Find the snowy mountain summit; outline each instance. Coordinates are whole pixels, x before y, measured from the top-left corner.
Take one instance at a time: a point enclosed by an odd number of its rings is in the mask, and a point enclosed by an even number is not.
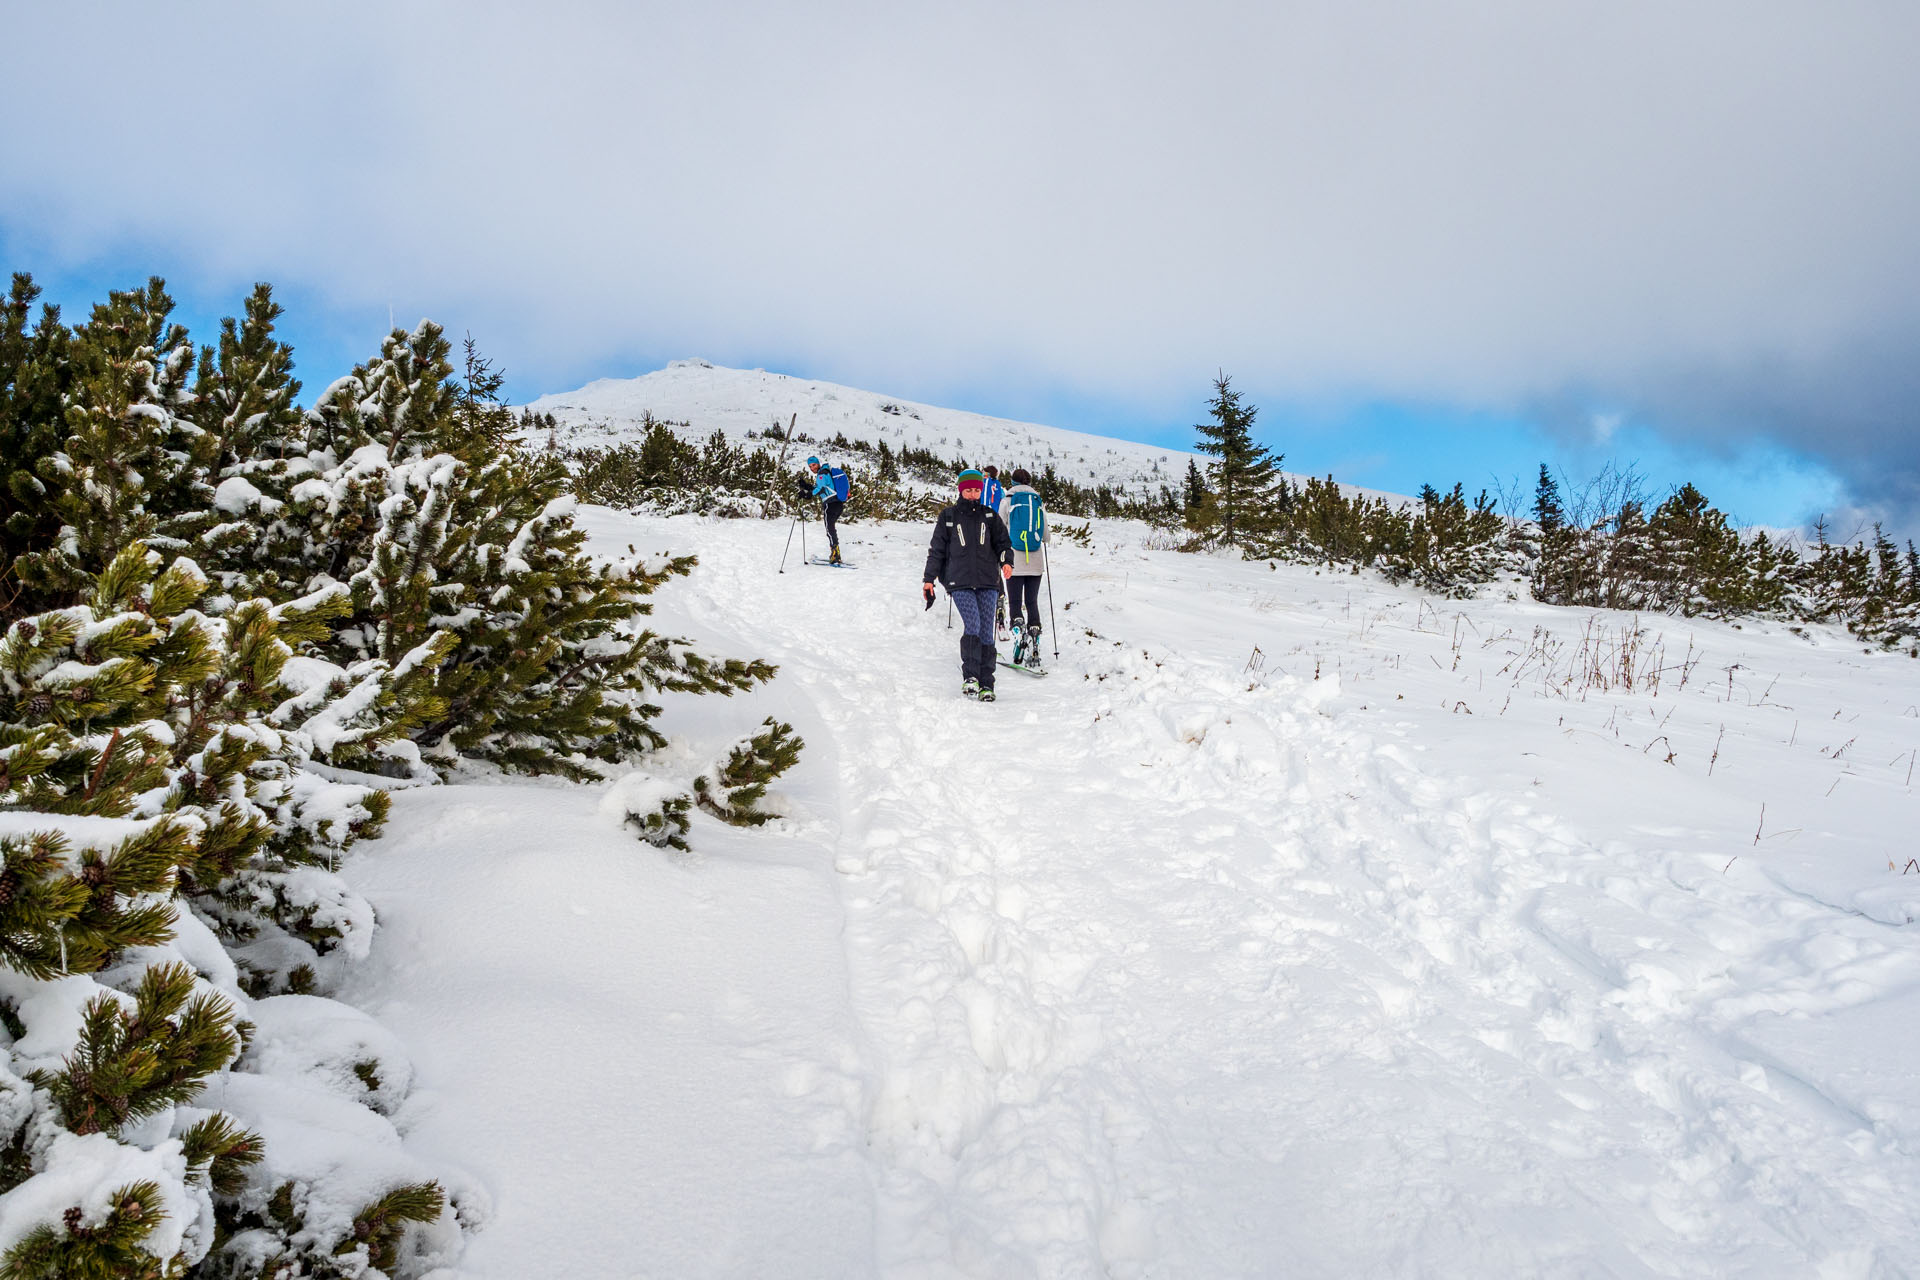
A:
[[[526,407],[573,426],[576,443],[610,442],[635,436],[643,416],[686,426],[701,437],[718,428],[737,443],[793,421],[795,431],[814,441],[830,441],[842,433],[849,441],[926,448],[941,456],[1041,469],[1051,462],[1061,474],[1086,485],[1107,484],[1122,490],[1154,492],[1163,484],[1178,487],[1194,454],[1179,450],[923,404],[880,393],[759,370],[733,369],[687,358],[635,379],[599,379],[576,390],[543,396]]]

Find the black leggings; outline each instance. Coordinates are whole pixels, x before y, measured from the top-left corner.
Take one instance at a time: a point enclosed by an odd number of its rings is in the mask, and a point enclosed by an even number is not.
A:
[[[1031,626],[1038,626],[1041,620],[1039,601],[1041,575],[1016,575],[1006,580],[1010,621],[1021,622],[1024,617]]]
[[[845,503],[839,498],[824,499],[823,506],[825,527],[830,548],[838,548],[838,543],[836,525]]]

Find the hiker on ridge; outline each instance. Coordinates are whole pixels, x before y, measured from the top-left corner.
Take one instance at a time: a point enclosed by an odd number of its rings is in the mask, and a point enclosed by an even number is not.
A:
[[[1004,579],[1013,572],[1011,543],[1002,517],[981,502],[986,480],[980,471],[968,468],[957,479],[959,501],[945,508],[936,519],[923,575],[923,598],[931,605],[936,579],[944,586],[962,618],[961,654],[964,696],[993,702],[996,665],[994,614]]]

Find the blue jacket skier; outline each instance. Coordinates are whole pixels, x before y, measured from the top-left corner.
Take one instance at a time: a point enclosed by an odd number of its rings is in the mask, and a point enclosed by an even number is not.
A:
[[[999,477],[999,472],[997,466],[989,465],[984,468],[985,480],[982,501],[990,509],[998,511],[1005,491]]]
[[[1012,549],[1007,529],[999,514],[982,503],[986,477],[972,468],[960,472],[957,482],[959,501],[944,509],[936,519],[923,575],[923,597],[932,604],[935,580],[945,586],[964,623],[961,647],[964,695],[993,702],[996,664],[994,614],[1004,579],[1012,572]]]

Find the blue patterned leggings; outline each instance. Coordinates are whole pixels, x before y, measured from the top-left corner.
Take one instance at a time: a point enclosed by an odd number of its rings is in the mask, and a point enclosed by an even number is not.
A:
[[[961,616],[964,630],[960,640],[963,678],[977,679],[984,687],[993,687],[995,666],[994,621],[999,591],[988,589],[956,589],[949,592]]]

